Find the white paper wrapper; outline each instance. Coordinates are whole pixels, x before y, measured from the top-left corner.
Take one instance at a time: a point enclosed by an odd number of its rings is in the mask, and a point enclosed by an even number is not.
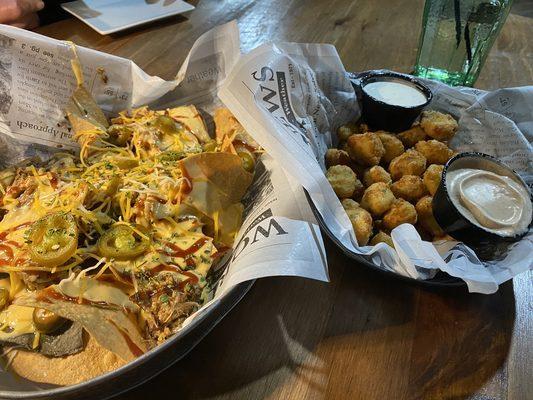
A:
[[[482,263],[471,249],[458,242],[431,243],[422,240],[413,226],[406,224],[397,227],[391,234],[396,250],[383,243],[373,247],[359,247],[347,216],[325,177],[324,154],[334,141],[333,133],[339,125],[358,117],[360,113],[353,88],[334,47],[327,45],[283,43],[275,43],[261,46],[242,57],[235,66],[219,92],[219,96],[244,126],[273,157],[283,161],[283,165],[308,192],[325,224],[345,251],[364,256],[380,268],[416,279],[430,279],[440,270],[464,280],[471,292],[492,293],[498,290],[498,285],[533,266],[532,232],[513,246],[497,260]],[[451,113],[459,121],[460,129],[450,146],[457,151],[479,151],[496,156],[521,173],[530,186],[532,181],[533,95],[533,87],[506,89],[489,92],[466,88],[454,88],[432,81],[426,81],[436,95],[429,108]]]
[[[244,223],[237,236],[232,255],[213,293],[213,300],[188,319],[187,324],[224,295],[232,287],[242,282],[268,276],[289,275],[321,280],[328,280],[325,252],[318,225],[306,201],[303,190],[270,155],[263,155],[258,163],[254,181],[243,201],[245,208]],[[46,157],[56,149],[77,148],[66,125],[63,111],[75,85],[75,80],[70,63],[73,54],[70,44],[4,25],[0,27],[0,97],[2,101],[0,112],[0,163],[5,166],[32,156]],[[147,104],[154,109],[190,104],[196,105],[212,129],[211,111],[222,105],[216,96],[217,90],[239,57],[239,38],[236,23],[231,22],[205,33],[196,41],[174,81],[167,81],[147,75],[132,61],[77,46],[86,85],[104,111],[110,115],[122,110]]]
[[[349,220],[324,175],[324,152],[334,143],[332,134],[339,125],[360,116],[353,89],[334,47],[330,45],[281,43],[264,45],[239,58],[238,31],[234,22],[206,32],[196,43],[173,82],[147,75],[129,60],[84,48],[78,49],[89,90],[108,114],[145,104],[158,108],[192,103],[200,107],[209,124],[209,113],[219,104],[215,91],[247,129],[282,167],[268,156],[264,161],[271,183],[256,182],[252,190],[263,200],[254,202],[236,242],[236,254],[216,292],[217,297],[242,280],[269,275],[296,275],[325,280],[327,272],[323,247],[316,223],[310,212],[300,184],[307,190],[325,223],[345,250],[365,256],[381,268],[418,279],[430,279],[439,269],[466,281],[471,292],[494,293],[499,284],[532,267],[531,233],[498,260],[483,264],[465,245],[448,242],[434,244],[422,241],[413,226],[402,225],[391,233],[398,252],[383,243],[373,247],[358,247]],[[70,68],[71,50],[69,44],[14,28],[0,26],[0,132],[1,164],[9,164],[34,155],[47,155],[53,147],[76,148],[64,123],[63,110],[75,82]],[[532,181],[531,142],[533,135],[533,88],[504,89],[490,93],[468,88],[458,89],[427,81],[436,94],[431,108],[449,112],[458,118],[461,128],[451,145],[457,150],[477,150],[497,156],[519,171],[530,185]]]

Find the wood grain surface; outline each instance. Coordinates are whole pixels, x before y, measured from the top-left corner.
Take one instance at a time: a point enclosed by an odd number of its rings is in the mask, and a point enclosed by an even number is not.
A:
[[[480,400],[502,399],[524,400],[533,398],[532,358],[533,354],[533,288],[531,271],[503,285],[495,295],[469,295],[466,290],[434,290],[384,277],[348,260],[328,241],[327,249],[331,280],[328,284],[295,278],[273,278],[260,280],[243,300],[187,357],[153,380],[123,395],[119,399],[472,399]],[[198,7],[191,13],[111,36],[101,36],[77,20],[69,19],[38,29],[41,33],[132,59],[148,73],[169,79],[174,76],[195,39],[211,27],[236,18],[239,24],[243,52],[267,41],[279,40],[334,43],[349,71],[379,68],[410,72],[415,60],[423,6],[423,0],[283,0],[261,1],[235,0],[192,1]],[[509,86],[533,84],[533,8],[531,0],[517,0],[476,86],[487,89]]]

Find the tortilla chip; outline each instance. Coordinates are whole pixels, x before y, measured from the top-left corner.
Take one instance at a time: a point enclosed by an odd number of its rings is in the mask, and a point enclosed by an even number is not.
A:
[[[240,203],[236,203],[229,207],[220,211],[218,215],[218,226],[219,230],[218,234],[217,241],[220,242],[229,247],[231,247],[234,242],[235,236],[240,228],[242,224],[242,215],[244,210],[244,206]]]
[[[61,385],[71,385],[80,383],[116,369],[127,363],[113,353],[100,346],[94,338],[85,332],[84,336],[85,344],[84,350],[78,353],[72,355],[61,357],[47,357],[38,353],[24,350],[11,350],[16,351],[9,368],[22,377],[37,382]]]
[[[69,355],[77,353],[83,350],[84,345],[83,338],[83,329],[81,324],[75,323],[68,321],[55,331],[47,334],[41,332],[40,336],[38,352],[43,355],[56,357]],[[18,345],[29,351],[36,351],[33,347],[35,337],[32,332],[3,340],[0,344],[8,346],[14,345]]]
[[[62,300],[53,295],[55,285],[39,291],[15,298],[14,304],[47,309],[65,318],[79,323],[103,346],[112,351],[126,361],[132,360],[146,351],[146,345],[137,327],[119,307],[105,308]]]
[[[232,142],[238,140],[259,151],[260,146],[246,131],[228,108],[219,108],[215,110],[214,119],[216,130],[216,136],[217,142],[222,143],[225,138],[230,138]]]
[[[186,158],[179,163],[182,170],[183,176],[188,177],[192,185],[192,190],[184,196],[184,202],[191,205],[206,215],[212,216],[216,212],[227,208],[236,203],[239,203],[245,194],[253,179],[253,175],[243,169],[240,157],[236,155],[228,153],[201,153]]]
[[[97,130],[106,131],[106,129],[109,125],[106,117],[101,109],[84,86],[78,86],[72,95],[66,109],[67,116],[75,134],[81,135],[85,132]]]
[[[192,133],[201,143],[207,143],[210,139],[206,126],[202,117],[194,105],[190,105],[188,106],[182,106],[171,109],[168,110],[169,116],[181,123],[184,127]]]

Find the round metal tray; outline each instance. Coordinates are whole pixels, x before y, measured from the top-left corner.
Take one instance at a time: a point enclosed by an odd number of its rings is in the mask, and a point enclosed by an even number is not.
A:
[[[252,286],[255,281],[249,281],[240,284],[235,287],[216,304],[211,307],[173,337],[135,360],[116,370],[77,385],[65,386],[42,385],[20,378],[15,374],[4,370],[0,387],[0,398],[4,399],[61,400],[74,399],[78,400],[103,399],[125,392],[147,381],[163,371],[182,358],[198,344],[236,304],[240,301]]]
[[[421,280],[398,274],[388,270],[384,270],[373,263],[363,256],[352,251],[344,246],[334,235],[324,221],[306,190],[304,189],[305,194],[312,211],[318,222],[322,230],[329,238],[346,256],[360,264],[386,276],[395,278],[404,281],[413,283],[415,282],[423,285],[435,287],[466,287],[466,283],[462,280],[451,276],[444,272],[440,271],[431,279],[425,280]]]
[[[333,234],[329,228],[324,222],[320,214],[316,208],[307,191],[305,191],[310,206],[321,228],[337,247],[348,257],[369,268],[386,276],[395,278],[404,281],[413,283],[415,282],[423,285],[435,287],[466,287],[466,283],[462,280],[451,276],[444,272],[439,271],[434,278],[426,280],[420,280],[395,273],[391,271],[383,270],[363,256],[355,253],[345,247]],[[347,72],[347,77],[352,83],[357,93],[357,89],[354,81],[366,75],[370,71],[365,71],[360,73]]]

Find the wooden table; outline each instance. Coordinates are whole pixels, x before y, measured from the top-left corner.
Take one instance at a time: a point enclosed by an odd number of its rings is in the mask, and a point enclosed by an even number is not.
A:
[[[184,359],[150,382],[124,395],[119,399],[417,399],[533,399],[533,382],[531,363],[533,357],[532,276],[531,271],[503,285],[495,295],[469,295],[465,290],[434,290],[386,278],[348,260],[331,243],[327,243],[331,282],[327,284],[296,278],[276,278],[259,280],[241,303]],[[270,40],[335,43],[347,70],[356,71],[380,67],[409,72],[415,60],[424,0],[333,0],[327,1],[279,0],[265,1],[231,0],[202,0],[194,3],[198,8],[186,17],[178,17],[121,34],[101,36],[77,20],[70,19],[39,29],[41,33],[132,59],[148,73],[169,79],[174,76],[195,39],[209,28],[233,19],[238,19],[244,52]],[[515,7],[490,55],[477,86],[484,89],[533,84],[533,7],[530,2],[515,0]]]

